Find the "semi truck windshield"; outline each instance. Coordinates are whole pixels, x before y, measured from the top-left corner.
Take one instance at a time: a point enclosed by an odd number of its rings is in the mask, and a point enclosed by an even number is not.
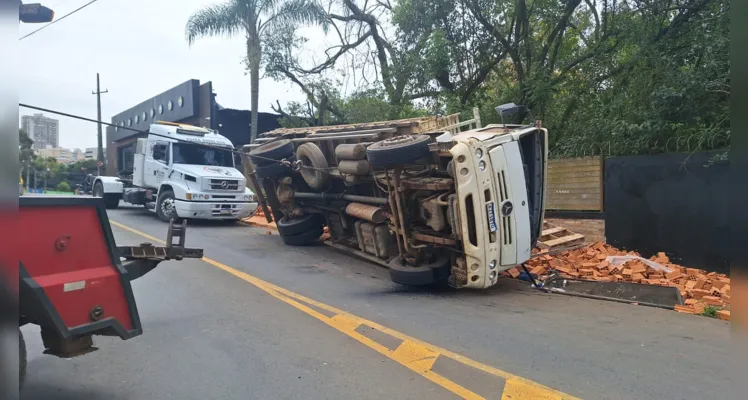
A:
[[[172,151],[173,153],[173,162],[177,164],[208,165],[213,166],[234,167],[232,151],[226,150],[205,147],[200,145],[187,143],[173,143]]]

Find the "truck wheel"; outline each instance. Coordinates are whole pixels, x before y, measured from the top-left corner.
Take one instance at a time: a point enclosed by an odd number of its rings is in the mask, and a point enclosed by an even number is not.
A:
[[[295,235],[288,235],[281,233],[281,237],[284,243],[284,244],[292,246],[305,246],[310,245],[316,243],[318,239],[322,236],[323,232],[322,225],[316,227]]]
[[[164,222],[169,222],[172,218],[177,219],[176,205],[173,191],[169,190],[164,190],[159,193],[157,198],[156,209],[157,216]]]
[[[280,234],[284,236],[289,236],[298,235],[311,230],[315,230],[323,225],[323,221],[320,214],[307,214],[307,215],[294,219],[292,219],[287,216],[282,217],[277,223],[276,225]]]
[[[374,168],[389,168],[411,163],[430,154],[428,147],[431,138],[426,135],[404,135],[394,137],[377,142],[369,146],[366,151],[368,160]]]
[[[118,207],[120,199],[120,196],[117,194],[106,194],[104,191],[103,185],[100,181],[96,182],[93,188],[93,197],[99,197],[104,199],[105,205],[107,209],[113,209]]]
[[[257,167],[276,163],[276,160],[280,160],[284,158],[287,158],[295,153],[293,143],[287,139],[282,139],[262,145],[255,149],[249,152],[249,156],[255,166]]]
[[[318,146],[313,143],[304,143],[297,148],[296,156],[306,168],[302,167],[300,171],[303,179],[312,189],[321,190],[325,188],[331,176],[325,170],[330,167],[324,155]]]
[[[115,209],[118,207],[120,200],[120,196],[115,194],[105,194],[104,198],[105,200],[105,205],[107,209]]]
[[[23,386],[26,376],[27,362],[27,354],[25,341],[22,333],[19,328],[19,391]]]
[[[389,269],[391,280],[396,283],[407,286],[421,286],[438,285],[447,281],[451,271],[451,265],[449,257],[439,256],[434,262],[422,264],[416,268],[407,264],[402,257],[398,257],[392,260],[389,264]]]
[[[278,162],[272,162],[272,163],[256,167],[255,170],[256,177],[259,179],[270,178],[274,178],[283,176],[287,176],[291,175],[292,171],[291,167],[283,165]],[[287,160],[291,162],[296,162],[296,155],[292,155],[287,157],[283,157]]]
[[[92,193],[93,197],[99,197],[103,198],[104,197],[104,193],[103,184],[99,181],[94,184],[93,191]]]

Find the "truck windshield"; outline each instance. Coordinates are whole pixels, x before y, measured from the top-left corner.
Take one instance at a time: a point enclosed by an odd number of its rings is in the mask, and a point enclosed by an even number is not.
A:
[[[173,143],[172,151],[173,155],[173,163],[178,164],[207,165],[214,166],[233,167],[234,165],[232,152],[228,149],[224,149],[211,148],[195,144],[187,143]]]

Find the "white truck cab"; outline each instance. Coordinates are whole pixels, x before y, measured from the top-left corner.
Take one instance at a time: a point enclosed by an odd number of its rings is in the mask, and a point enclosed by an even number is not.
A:
[[[120,200],[130,203],[144,205],[156,213],[160,219],[167,221],[174,218],[215,219],[239,219],[250,215],[257,207],[256,197],[246,186],[246,180],[240,171],[236,169],[232,143],[225,137],[210,129],[168,122],[158,122],[151,125],[148,137],[138,139],[133,161],[132,174],[130,178],[96,177],[93,186],[93,195],[105,198],[109,208],[116,207]]]

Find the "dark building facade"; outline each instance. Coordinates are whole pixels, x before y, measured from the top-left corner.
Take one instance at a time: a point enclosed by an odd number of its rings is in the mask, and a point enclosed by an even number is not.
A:
[[[225,109],[216,102],[216,95],[213,91],[212,82],[201,84],[199,80],[191,79],[113,116],[111,123],[116,126],[106,127],[107,174],[112,175],[131,170],[137,139],[147,135],[122,128],[127,128],[148,131],[152,123],[159,121],[176,122],[209,128],[217,131],[228,138],[237,148],[249,142],[250,128],[250,112],[246,110]],[[266,132],[280,127],[278,121],[279,115],[268,113],[259,113],[258,133]]]

